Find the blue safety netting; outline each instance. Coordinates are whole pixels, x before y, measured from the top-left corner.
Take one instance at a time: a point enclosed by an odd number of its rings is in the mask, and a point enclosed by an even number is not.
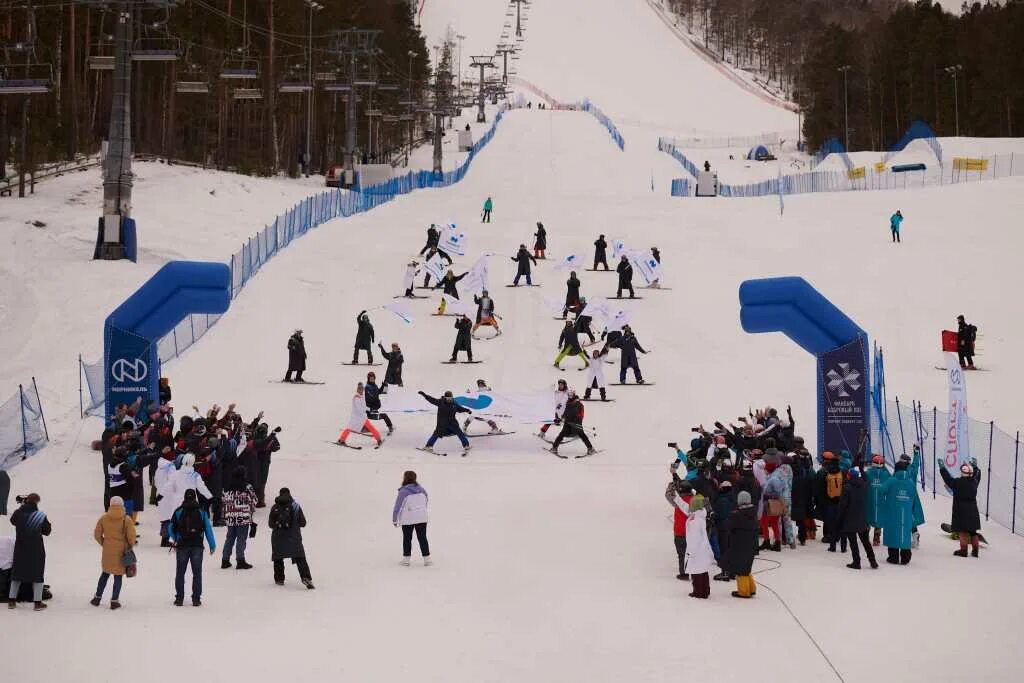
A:
[[[47,441],[46,430],[39,396],[33,385],[20,387],[16,392],[0,405],[0,470],[7,470],[39,450]]]

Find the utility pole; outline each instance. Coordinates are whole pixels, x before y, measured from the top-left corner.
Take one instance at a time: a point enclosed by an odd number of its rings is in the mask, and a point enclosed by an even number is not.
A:
[[[964,68],[959,64],[944,68],[945,72],[949,74],[952,78],[954,93],[955,125],[955,134],[958,138],[960,134],[958,103],[958,76]]]
[[[837,68],[837,71],[842,72],[843,76],[844,92],[844,144],[846,153],[850,151],[849,142],[848,100],[848,73],[851,68],[851,65],[844,65]]]
[[[309,170],[311,163],[311,146],[313,111],[313,102],[315,94],[315,88],[313,78],[313,49],[312,45],[313,25],[313,14],[323,9],[323,5],[311,0],[304,0],[309,9],[308,20],[307,74],[307,81],[311,86],[307,94],[306,138],[305,142],[304,169],[306,177],[309,178]]]
[[[508,84],[508,55],[517,53],[514,46],[505,44],[499,44],[496,50],[496,54],[502,56],[503,62],[503,71],[502,80],[503,84]]]
[[[102,246],[99,253],[100,258],[114,260],[126,257],[124,245],[121,240],[122,223],[131,216],[132,179],[131,92],[133,12],[131,2],[118,2],[115,11],[116,20],[114,37],[115,47],[115,63],[112,78],[112,100],[108,134],[108,146],[104,164],[104,183],[103,216],[101,222]]]
[[[471,68],[479,68],[478,112],[476,122],[481,123],[486,122],[485,109],[486,86],[485,69],[492,69],[497,67],[493,62],[494,56],[471,56]]]
[[[372,57],[376,54],[375,41],[382,31],[376,30],[350,29],[332,32],[331,52],[348,61],[349,71],[349,90],[347,94],[345,147],[343,157],[344,179],[343,185],[347,187],[354,185],[355,181],[357,126],[357,86],[372,87],[377,84],[372,76],[360,80],[358,73],[358,61],[360,57],[365,57],[372,70]]]

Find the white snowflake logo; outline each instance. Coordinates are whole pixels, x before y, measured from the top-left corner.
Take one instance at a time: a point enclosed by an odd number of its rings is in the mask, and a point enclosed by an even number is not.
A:
[[[846,389],[856,391],[861,388],[860,378],[862,374],[857,370],[851,370],[849,363],[838,363],[838,371],[835,369],[829,371],[826,376],[829,380],[827,384],[828,389],[836,393],[840,397],[846,398],[850,396]]]

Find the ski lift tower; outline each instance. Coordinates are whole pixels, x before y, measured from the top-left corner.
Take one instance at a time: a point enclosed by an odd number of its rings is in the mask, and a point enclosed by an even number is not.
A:
[[[471,56],[471,68],[480,68],[479,80],[478,105],[477,122],[482,123],[486,122],[485,110],[486,90],[486,83],[485,69],[493,69],[497,67],[493,62],[494,56]]]
[[[369,62],[377,53],[376,42],[381,30],[347,29],[349,30],[336,30],[331,33],[332,37],[330,51],[348,64],[349,70],[348,84],[350,88],[347,96],[345,145],[343,159],[344,176],[342,186],[349,187],[355,184],[355,173],[357,129],[357,87],[373,88],[377,85],[373,75],[360,79],[358,72],[359,58],[365,58]]]
[[[525,4],[529,6],[529,0],[509,0],[516,5],[516,21],[515,34],[518,38],[522,36],[522,5]]]
[[[496,56],[499,55],[503,58],[502,81],[503,85],[508,83],[508,61],[509,55],[514,55],[517,51],[513,45],[502,43],[497,45]]]

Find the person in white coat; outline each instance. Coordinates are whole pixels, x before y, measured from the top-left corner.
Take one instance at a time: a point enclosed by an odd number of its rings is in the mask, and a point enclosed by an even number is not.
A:
[[[364,386],[361,382],[356,385],[356,391],[353,397],[350,416],[347,424],[340,434],[337,443],[343,446],[347,446],[347,438],[352,433],[360,433],[364,430],[370,433],[379,448],[383,440],[379,432],[367,417],[367,409],[364,391]]]
[[[415,278],[419,271],[419,264],[414,260],[407,264],[403,282],[404,296],[410,298],[414,298],[414,286]]]
[[[691,578],[692,586],[690,597],[706,599],[710,596],[710,579],[709,572],[714,559],[707,533],[707,512],[705,508],[706,500],[702,495],[696,494],[690,501],[686,524],[686,566]]]
[[[158,488],[159,499],[158,510],[161,521],[162,540],[167,540],[169,522],[174,513],[184,502],[186,490],[195,490],[208,502],[213,499],[213,495],[202,478],[194,469],[195,461],[195,455],[191,453],[185,453],[181,458],[181,466],[176,471],[172,470],[168,475],[162,486]]]
[[[403,554],[401,562],[402,566],[410,566],[413,532],[416,535],[425,566],[430,566],[432,563],[428,541],[426,536],[428,499],[427,492],[417,483],[417,474],[413,471],[406,471],[393,508],[393,526],[401,527],[403,538]]]
[[[161,507],[160,502],[164,500],[161,491],[165,489],[170,478],[177,470],[177,459],[173,451],[169,448],[165,448],[157,465],[153,480],[153,485],[157,495],[157,506],[160,522],[161,547],[170,547],[167,525],[170,517],[164,517],[165,514],[172,515],[174,507],[168,514],[166,505]]]
[[[595,387],[598,390],[602,401],[607,401],[606,390],[606,381],[604,375],[604,366],[608,363],[607,358],[609,351],[606,349],[597,348],[591,352],[591,360],[587,368],[586,387],[583,398],[583,400],[590,400],[592,391]]]
[[[559,379],[554,392],[556,405],[555,416],[555,420],[554,424],[560,424],[567,400],[568,388],[566,380]],[[552,423],[547,423],[541,426],[539,435],[542,439],[550,427]]]

